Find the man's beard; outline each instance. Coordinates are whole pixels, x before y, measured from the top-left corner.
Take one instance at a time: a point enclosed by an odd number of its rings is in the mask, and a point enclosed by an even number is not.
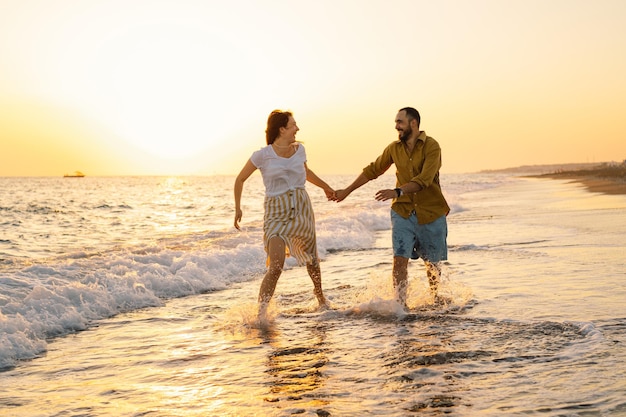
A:
[[[405,143],[412,134],[412,129],[409,127],[408,127],[401,133],[399,133],[399,138],[401,142]]]

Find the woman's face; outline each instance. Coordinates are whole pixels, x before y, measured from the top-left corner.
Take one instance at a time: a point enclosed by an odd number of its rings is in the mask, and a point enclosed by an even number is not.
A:
[[[281,136],[288,140],[290,142],[296,141],[295,140],[295,136],[299,129],[294,118],[290,117],[286,127],[282,128],[281,127],[282,134]]]

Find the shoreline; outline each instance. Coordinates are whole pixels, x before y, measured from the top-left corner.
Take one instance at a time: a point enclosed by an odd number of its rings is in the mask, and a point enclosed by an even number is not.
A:
[[[557,179],[570,180],[567,182],[575,182],[584,186],[588,191],[612,195],[626,195],[626,180],[622,177],[613,177],[609,178],[590,175],[588,171],[584,173],[569,172],[534,175],[529,177],[552,179]]]
[[[583,185],[588,191],[593,192],[614,195],[626,195],[626,160],[622,164],[606,163],[591,167],[580,169],[560,170],[545,174],[535,175],[531,175],[531,177],[542,178],[571,180],[568,182],[575,182]]]
[[[502,173],[517,174],[524,177],[533,178],[553,179],[566,180],[570,183],[577,183],[583,185],[587,191],[591,192],[614,195],[626,195],[626,159],[622,162],[584,163],[554,164],[546,165],[528,165],[497,170],[492,170],[480,171],[486,173]]]

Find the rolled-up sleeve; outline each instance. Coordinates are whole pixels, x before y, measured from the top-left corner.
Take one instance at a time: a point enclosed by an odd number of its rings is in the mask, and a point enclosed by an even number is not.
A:
[[[375,161],[371,163],[363,169],[363,173],[370,181],[377,178],[388,170],[390,166],[394,163],[390,145],[385,148],[382,153]]]

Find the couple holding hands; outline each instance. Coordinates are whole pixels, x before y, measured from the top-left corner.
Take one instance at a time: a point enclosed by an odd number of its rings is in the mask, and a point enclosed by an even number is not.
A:
[[[304,146],[296,141],[295,136],[299,129],[291,112],[275,110],[269,115],[266,132],[267,146],[253,153],[237,177],[234,184],[235,212],[234,226],[238,229],[242,217],[241,200],[244,183],[257,168],[261,171],[265,188],[264,213],[264,247],[268,256],[267,269],[259,291],[259,315],[264,314],[273,295],[287,255],[294,256],[300,265],[305,264],[314,285],[314,293],[321,308],[326,307],[327,302],[322,290],[321,273],[317,251],[314,215],[310,199],[305,189],[306,180],[323,189],[328,200],[341,202],[353,191],[386,172],[393,163],[396,167],[396,184],[394,189],[383,189],[376,192],[375,199],[380,201],[393,200],[391,207],[393,258],[393,283],[396,300],[407,310],[408,260],[423,258],[432,295],[436,296],[441,273],[440,262],[447,259],[447,215],[450,209],[442,193],[439,178],[441,163],[441,149],[437,141],[420,131],[420,113],[412,107],[399,109],[394,124],[400,138],[387,146],[376,160],[365,167],[360,175],[347,188],[336,191],[309,169]]]

